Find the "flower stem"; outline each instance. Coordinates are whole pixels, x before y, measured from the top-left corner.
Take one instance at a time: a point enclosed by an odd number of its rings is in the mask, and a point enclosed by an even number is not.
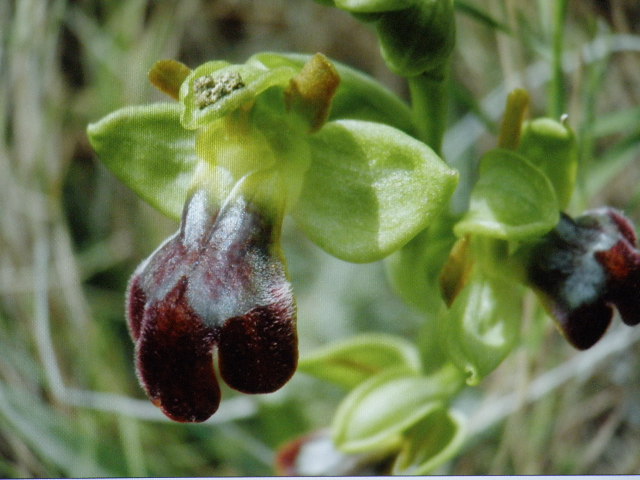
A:
[[[448,71],[448,65],[437,72],[429,72],[408,78],[412,107],[418,138],[431,147],[441,157],[442,143],[446,127],[446,122],[448,110],[448,87],[447,83]]]
[[[561,115],[565,113],[566,103],[565,84],[563,72],[563,64],[564,27],[568,8],[568,0],[557,0],[554,4],[554,10],[553,14],[554,28],[552,42],[552,76],[549,88],[549,113],[552,118],[559,119]]]

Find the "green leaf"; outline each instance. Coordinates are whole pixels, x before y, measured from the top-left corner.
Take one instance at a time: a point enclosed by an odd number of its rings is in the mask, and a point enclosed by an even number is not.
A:
[[[497,149],[487,153],[481,160],[479,178],[471,193],[470,206],[468,212],[454,228],[456,235],[477,234],[505,240],[526,240],[541,236],[553,228],[559,220],[559,209],[553,186],[547,177],[536,167],[532,165],[522,156],[512,151]]]
[[[597,138],[612,135],[618,135],[624,132],[629,133],[637,130],[640,123],[640,106],[633,106],[633,107],[617,110],[594,119],[592,135]]]
[[[351,389],[372,376],[386,369],[393,369],[402,368],[414,373],[419,373],[421,367],[419,354],[413,344],[399,337],[385,334],[365,334],[325,347],[301,359],[299,366],[299,370],[324,380],[335,383],[347,389]]]
[[[538,118],[525,124],[523,128],[520,145],[518,151],[547,176],[553,185],[559,204],[560,209],[564,209],[568,205],[575,185],[578,167],[577,146],[574,133],[568,126],[549,118]]]
[[[145,200],[163,213],[175,219],[179,219],[198,163],[195,151],[195,132],[183,129],[180,123],[180,105],[176,103],[168,104],[163,103],[143,106],[126,107],[110,114],[99,121],[89,125],[87,130],[90,142],[104,164],[125,184]]]
[[[352,12],[365,13],[370,13],[381,12],[405,9],[416,3],[416,0],[335,0],[335,6],[342,9]]]
[[[184,105],[184,109],[181,119],[183,126],[188,129],[196,129],[224,116],[233,111],[251,102],[261,93],[271,87],[278,85],[284,88],[288,85],[289,81],[298,71],[286,66],[268,69],[256,64],[231,65],[221,61],[212,61],[204,64],[193,70],[183,83],[180,89],[180,99]]]
[[[293,211],[296,221],[312,240],[334,256],[351,262],[368,262],[381,259],[404,245],[442,212],[457,184],[458,174],[447,166],[429,147],[396,129],[380,124],[351,120],[343,120],[329,123],[310,139],[312,162],[306,174],[299,200]]]
[[[462,446],[465,436],[464,420],[461,415],[447,409],[438,409],[430,414],[404,434],[401,450],[396,459],[392,468],[392,475],[427,475],[457,454]]]
[[[586,198],[596,195],[603,189],[607,187],[616,176],[621,174],[624,169],[631,168],[640,155],[640,130],[621,139],[616,143],[610,146],[594,164],[590,166],[584,182],[582,189]]]
[[[411,110],[407,104],[401,100],[393,93],[371,77],[338,62],[332,61],[340,76],[340,85],[333,99],[329,119],[355,119],[383,123],[394,127],[411,134],[414,130]],[[308,55],[284,53],[260,53],[252,57],[247,63],[257,62],[268,68],[275,68],[281,66],[287,66],[299,69],[312,57]]]
[[[456,0],[455,7],[457,11],[463,13],[489,28],[499,30],[505,33],[511,33],[511,30],[508,25],[497,20],[488,14],[484,8],[478,7],[467,1],[460,0]]]
[[[452,361],[468,375],[467,384],[474,385],[498,366],[511,351],[516,344],[519,333],[522,313],[521,302],[521,287],[513,282],[502,278],[485,276],[479,269],[475,269],[471,280],[457,297],[448,313],[441,321],[441,337]]]
[[[358,453],[370,450],[382,450],[399,444],[402,432],[414,425],[430,413],[443,406],[444,400],[450,396],[458,387],[454,371],[448,369],[430,377],[420,376],[406,369],[394,369],[381,372],[362,383],[347,396],[338,408],[333,423],[334,442],[338,448],[347,453]]]

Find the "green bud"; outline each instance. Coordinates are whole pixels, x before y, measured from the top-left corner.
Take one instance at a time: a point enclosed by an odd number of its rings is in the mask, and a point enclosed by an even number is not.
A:
[[[448,408],[441,408],[432,412],[419,422],[404,433],[401,449],[393,464],[392,475],[426,475],[432,472],[438,467],[458,453],[462,446],[466,435],[465,419],[461,414]]]
[[[523,128],[519,150],[527,159],[541,170],[550,180],[554,188],[560,209],[566,208],[572,194],[576,179],[578,158],[575,136],[571,128],[564,124],[549,118],[539,118],[526,123]]]
[[[475,385],[498,366],[516,345],[520,328],[521,310],[521,286],[506,279],[486,275],[481,269],[475,268],[471,278],[456,298],[441,323],[441,338],[452,362],[467,374],[467,384]]]
[[[438,75],[442,75],[442,70],[447,63],[455,42],[455,29],[454,8],[452,0],[422,0],[415,5],[402,10],[386,12],[379,20],[376,25],[381,47],[381,53],[390,69],[401,76],[407,77],[427,73]]]

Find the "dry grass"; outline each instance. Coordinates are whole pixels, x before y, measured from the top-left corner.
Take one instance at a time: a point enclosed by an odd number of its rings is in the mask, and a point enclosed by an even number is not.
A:
[[[278,394],[257,399],[231,395],[211,423],[199,426],[170,425],[142,396],[131,367],[132,348],[122,316],[123,293],[129,273],[175,227],[119,184],[94,158],[83,131],[87,123],[123,105],[161,99],[146,83],[146,71],[157,58],[175,57],[193,66],[212,57],[239,61],[260,50],[320,51],[370,72],[402,95],[405,85],[387,71],[379,57],[373,33],[347,15],[306,0],[183,0],[179,2],[143,0],[11,0],[0,3],[0,350],[0,477],[269,475],[274,448],[292,436],[329,422],[340,392],[300,375]],[[533,304],[524,323],[524,344],[478,389],[468,392],[461,403],[473,416],[473,435],[463,454],[444,471],[457,474],[537,474],[640,473],[640,371],[637,333],[619,325],[600,346],[580,355],[569,349]],[[563,100],[581,140],[582,186],[572,207],[576,212],[589,205],[611,203],[640,221],[637,157],[640,152],[640,12],[634,0],[601,2],[571,1],[563,46],[566,88]],[[548,1],[518,2],[473,0],[466,2],[484,9],[513,33],[509,35],[461,14],[455,64],[451,128],[444,150],[450,161],[464,172],[470,171],[480,152],[490,147],[506,89],[522,85],[533,91],[535,115],[547,112],[552,35]],[[349,265],[330,258],[288,228],[285,243],[298,296],[303,349],[367,329],[410,334],[420,320],[388,291],[380,265]]]

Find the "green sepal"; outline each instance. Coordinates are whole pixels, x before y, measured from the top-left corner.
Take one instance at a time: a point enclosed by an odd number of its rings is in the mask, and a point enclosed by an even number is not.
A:
[[[452,228],[455,219],[443,215],[432,225],[419,233],[404,246],[388,257],[385,261],[387,276],[394,290],[406,302],[426,313],[437,311],[440,307],[442,299],[438,286],[438,277],[457,238],[453,235]]]
[[[401,368],[413,373],[419,373],[421,368],[420,356],[413,344],[399,337],[385,334],[363,334],[338,343],[327,346],[302,358],[298,366],[299,370],[320,379],[334,383],[348,389],[352,389],[362,382],[384,370]]]
[[[401,444],[401,434],[431,413],[444,405],[444,401],[459,387],[454,371],[449,369],[428,377],[421,376],[406,369],[393,369],[380,372],[359,385],[346,397],[337,409],[332,426],[334,443],[341,450],[348,453],[355,453],[392,448]]]
[[[150,105],[126,107],[110,114],[98,121],[89,125],[87,131],[90,142],[104,164],[125,184],[143,199],[163,213],[172,218],[179,219],[198,164],[198,159],[195,152],[195,132],[182,128],[180,121],[180,105],[176,103],[159,103]]]
[[[415,4],[417,0],[335,0],[335,6],[344,10],[357,13],[372,13],[399,10],[408,8]]]
[[[475,385],[498,366],[516,345],[519,334],[522,315],[521,296],[521,286],[505,278],[485,275],[480,269],[476,268],[467,284],[441,319],[440,337],[444,344],[451,361],[467,374],[467,384]]]
[[[337,70],[340,77],[340,85],[333,99],[329,116],[329,120],[344,119],[355,119],[383,123],[399,129],[410,134],[414,132],[414,128],[411,109],[393,93],[371,77],[339,62],[332,61]],[[259,64],[266,68],[288,67],[300,70],[312,56],[292,53],[273,53],[269,52],[256,54],[248,60],[247,64]]]
[[[405,244],[439,215],[448,202],[457,184],[458,173],[450,168],[426,145],[396,129],[381,124],[351,120],[342,120],[327,123],[324,128],[309,138],[312,161],[306,173],[299,200],[293,211],[296,221],[314,242],[336,257],[353,262],[369,262],[379,260]]]
[[[397,74],[406,77],[429,73],[439,76],[443,75],[444,68],[447,64],[455,43],[455,24],[453,0],[431,0],[419,2],[408,8],[383,14],[376,23],[376,27],[382,55],[388,67]]]
[[[539,118],[526,123],[523,127],[520,145],[518,151],[547,176],[553,185],[561,211],[566,208],[571,198],[577,177],[578,162],[577,145],[575,135],[569,126],[549,118]]]
[[[499,239],[515,241],[534,239],[546,233],[556,225],[559,219],[559,208],[553,186],[545,174],[526,160],[523,156],[510,150],[496,149],[487,153],[481,160],[479,178],[471,193],[469,210],[454,229],[456,235],[477,234]]]
[[[232,111],[251,104],[259,94],[271,87],[278,85],[283,88],[287,86],[290,79],[299,71],[287,66],[269,69],[253,64],[231,65],[223,61],[206,62],[192,71],[182,84],[180,90],[180,100],[184,105],[184,110],[181,117],[183,127],[189,129],[196,129],[223,117]],[[201,101],[202,90],[198,88],[198,82],[207,77],[211,78],[212,83],[221,82],[226,78],[232,79],[235,83],[220,94],[220,98],[210,104],[206,104]]]
[[[401,448],[392,468],[392,475],[427,475],[460,452],[466,435],[465,420],[460,413],[444,408],[440,408],[431,413],[404,434]]]

